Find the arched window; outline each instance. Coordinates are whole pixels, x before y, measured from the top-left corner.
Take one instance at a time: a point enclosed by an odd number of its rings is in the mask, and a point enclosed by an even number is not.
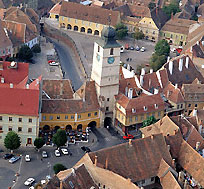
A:
[[[95,30],[94,33],[94,35],[99,35],[99,31],[97,30]]]
[[[72,28],[72,27],[69,23],[67,26],[67,29],[71,30]]]
[[[74,31],[78,31],[78,26],[74,26]]]
[[[87,31],[87,33],[92,34],[92,29],[89,28]]]
[[[82,32],[85,32],[85,28],[83,27],[82,26],[80,31]]]

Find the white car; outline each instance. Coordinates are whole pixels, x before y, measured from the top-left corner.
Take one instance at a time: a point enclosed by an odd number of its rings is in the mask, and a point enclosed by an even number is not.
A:
[[[32,161],[31,160],[30,155],[26,155],[25,157],[25,161],[28,162]]]
[[[64,155],[68,155],[69,154],[67,149],[66,148],[62,148],[61,150]]]
[[[33,178],[28,178],[24,183],[24,185],[28,186],[35,182],[35,179]]]
[[[141,47],[140,51],[143,52],[146,50],[145,47]]]
[[[46,180],[41,180],[40,182],[42,185],[46,183]]]
[[[61,155],[59,151],[60,150],[55,150],[55,155],[56,157],[60,157]]]
[[[29,189],[36,189],[34,188],[36,187],[33,186],[29,187]]]
[[[52,62],[48,64],[51,66],[59,66],[59,62]]]
[[[48,156],[46,151],[43,151],[42,153],[42,157],[45,158],[49,157]]]

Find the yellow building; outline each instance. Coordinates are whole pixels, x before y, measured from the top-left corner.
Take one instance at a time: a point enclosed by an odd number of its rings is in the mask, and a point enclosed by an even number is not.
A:
[[[61,7],[61,3],[63,2],[58,2],[60,3],[55,4],[51,10],[49,12],[49,16],[50,18],[59,20],[59,14]]]
[[[74,94],[69,80],[43,80],[43,93],[40,127],[41,130],[56,130],[60,128],[68,130],[75,130],[79,129],[86,130],[86,127],[100,127],[100,110],[96,93],[95,86],[95,81],[88,81],[83,85]]]
[[[120,22],[120,15],[118,11],[113,11],[105,9],[98,7],[93,7],[87,6],[77,3],[63,1],[60,9],[59,16],[59,27],[88,34],[97,35],[101,36],[101,32],[104,27],[109,25],[114,26],[118,23]],[[55,17],[56,14],[51,16],[51,17]]]
[[[147,95],[143,94],[142,96],[136,97],[132,97],[133,88],[129,88],[127,96],[121,93],[116,98],[115,119],[115,125],[122,129],[123,133],[128,133],[129,130],[134,129],[137,127],[141,126],[143,121],[147,119],[148,117],[153,116],[157,119],[161,119],[164,115],[165,111],[165,106],[160,94],[152,95]]]

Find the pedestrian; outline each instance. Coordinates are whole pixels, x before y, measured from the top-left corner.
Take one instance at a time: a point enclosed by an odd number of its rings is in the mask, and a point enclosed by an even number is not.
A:
[[[42,157],[41,160],[42,161],[43,161]]]

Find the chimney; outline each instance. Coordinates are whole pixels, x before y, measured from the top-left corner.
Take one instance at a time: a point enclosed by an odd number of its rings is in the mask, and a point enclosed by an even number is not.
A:
[[[174,169],[176,166],[176,164],[175,159],[172,159],[172,165]]]
[[[143,81],[145,73],[145,69],[143,67],[141,70],[140,81],[140,85],[143,86],[143,82],[145,81]]]
[[[190,47],[190,51],[192,54],[193,50],[193,46]]]
[[[196,151],[198,151],[200,146],[200,142],[196,142]]]
[[[4,83],[5,81],[3,77],[1,79],[1,83]]]
[[[173,70],[173,61],[170,61],[169,64],[169,71],[172,76]]]
[[[196,44],[199,45],[199,41],[197,41]]]
[[[179,70],[181,73],[183,66],[183,58],[180,58],[179,61]]]
[[[154,94],[158,94],[159,90],[155,88],[154,89]]]
[[[97,166],[98,156],[95,156],[95,160],[94,165]]]
[[[128,92],[128,98],[131,99],[132,99],[133,93],[133,89],[131,87]]]
[[[129,139],[129,146],[132,146],[132,139]]]
[[[105,165],[105,169],[108,169],[108,158],[106,158]]]
[[[63,95],[63,83],[61,81],[60,86],[60,95]]]
[[[189,66],[189,57],[187,55],[186,60],[185,66],[188,70]]]
[[[129,97],[128,96],[128,87],[126,87],[125,90],[125,96]]]
[[[150,74],[153,73],[153,69],[150,69]]]
[[[178,84],[175,84],[175,89],[179,88],[178,87]]]
[[[154,138],[154,135],[151,135],[151,140],[155,139]]]
[[[10,88],[13,88],[13,83],[10,83]]]
[[[26,84],[26,89],[29,89],[29,84]]]
[[[197,110],[195,109],[193,109],[193,114],[192,112],[193,116],[197,116]]]

